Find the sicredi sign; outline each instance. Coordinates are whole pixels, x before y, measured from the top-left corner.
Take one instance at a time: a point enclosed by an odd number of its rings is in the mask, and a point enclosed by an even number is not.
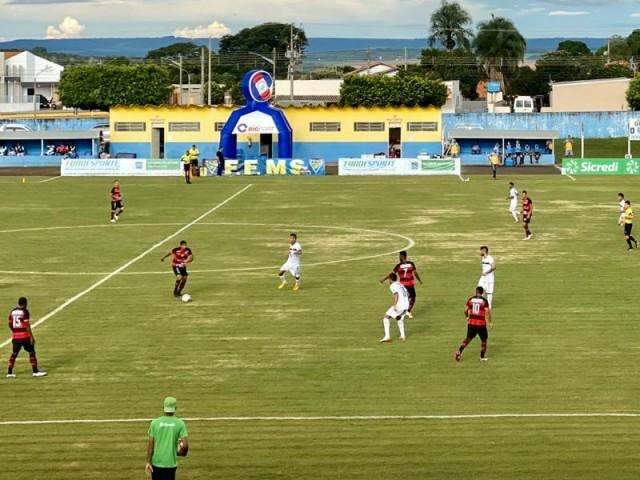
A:
[[[562,172],[567,175],[636,175],[640,174],[640,161],[632,159],[564,159],[562,165]]]

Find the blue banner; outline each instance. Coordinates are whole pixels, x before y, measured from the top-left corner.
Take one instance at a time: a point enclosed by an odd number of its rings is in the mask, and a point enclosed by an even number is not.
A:
[[[326,174],[326,167],[324,159],[248,159],[244,160],[230,159],[226,159],[225,164],[224,175],[278,175],[282,176],[293,175],[306,175],[317,176]],[[210,160],[206,162],[208,175],[216,175],[217,169],[217,160]]]

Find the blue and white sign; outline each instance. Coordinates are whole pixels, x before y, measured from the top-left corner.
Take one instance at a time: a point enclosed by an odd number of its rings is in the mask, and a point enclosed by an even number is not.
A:
[[[267,102],[272,99],[273,89],[273,79],[270,74],[261,70],[252,73],[249,79],[248,84],[249,95],[254,101],[262,103]]]
[[[225,162],[225,175],[241,175],[258,176],[263,175],[274,176],[320,176],[326,174],[326,168],[324,159],[249,159],[243,160],[227,159]],[[217,160],[207,161],[207,168],[210,175],[215,175],[217,168]]]

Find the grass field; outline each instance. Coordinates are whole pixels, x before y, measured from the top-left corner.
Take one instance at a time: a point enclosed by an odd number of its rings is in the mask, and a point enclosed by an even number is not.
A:
[[[8,313],[18,296],[27,294],[35,321],[127,264],[126,268],[64,308],[35,329],[41,364],[51,375],[42,379],[30,378],[27,357],[19,357],[14,381],[0,378],[0,477],[10,479],[143,479],[147,418],[160,415],[163,396],[176,395],[181,417],[210,419],[189,422],[191,451],[178,470],[181,479],[570,479],[637,479],[638,417],[547,416],[553,414],[638,413],[640,349],[637,344],[637,276],[640,252],[627,253],[617,221],[616,193],[623,189],[633,201],[640,181],[632,177],[577,178],[527,175],[495,181],[480,175],[463,184],[456,178],[275,178],[204,180],[188,187],[178,179],[123,179],[126,211],[117,225],[107,223],[108,179],[59,179],[46,183],[0,177],[4,262],[0,276],[0,306]],[[380,345],[381,318],[390,303],[390,293],[377,282],[397,261],[394,252],[413,243],[410,253],[426,282],[418,291],[416,318],[407,322],[408,342]],[[498,264],[489,363],[478,362],[479,344],[474,342],[458,365],[452,355],[466,331],[462,310],[479,276],[478,246],[488,244]],[[159,258],[184,237],[196,254],[187,290],[195,300],[187,305],[172,299],[173,276]],[[305,252],[302,291],[278,290],[276,270],[286,257],[288,232],[297,231]],[[508,217],[506,195],[508,179],[530,192],[536,206],[532,242],[522,242],[522,229]],[[151,248],[249,185],[253,185],[158,248]],[[65,420],[105,420],[130,419],[128,423],[70,423]],[[17,424],[27,420],[62,420],[59,424]],[[378,418],[382,416],[444,416],[439,418]],[[223,419],[219,417],[279,417],[274,419]],[[10,352],[5,346],[0,352],[4,363]]]
[[[624,158],[627,153],[628,147],[628,143],[627,138],[616,137],[614,138],[589,138],[585,139],[585,158]],[[561,164],[564,153],[564,147],[565,139],[559,139],[555,141],[554,148],[556,163]],[[640,157],[640,142],[632,142],[631,147],[631,151],[634,158]],[[580,137],[574,140],[574,155],[580,158],[581,150],[581,146]]]

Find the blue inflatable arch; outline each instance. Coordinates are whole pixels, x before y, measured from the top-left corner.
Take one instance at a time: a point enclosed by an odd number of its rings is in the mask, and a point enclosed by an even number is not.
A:
[[[255,112],[259,112],[271,117],[276,127],[278,135],[278,159],[293,159],[293,138],[292,129],[283,111],[270,105],[273,80],[267,72],[259,70],[253,70],[246,73],[242,82],[242,89],[247,102],[245,106],[233,112],[226,123],[221,133],[220,144],[225,158],[237,159],[237,136],[234,132],[242,117]]]

